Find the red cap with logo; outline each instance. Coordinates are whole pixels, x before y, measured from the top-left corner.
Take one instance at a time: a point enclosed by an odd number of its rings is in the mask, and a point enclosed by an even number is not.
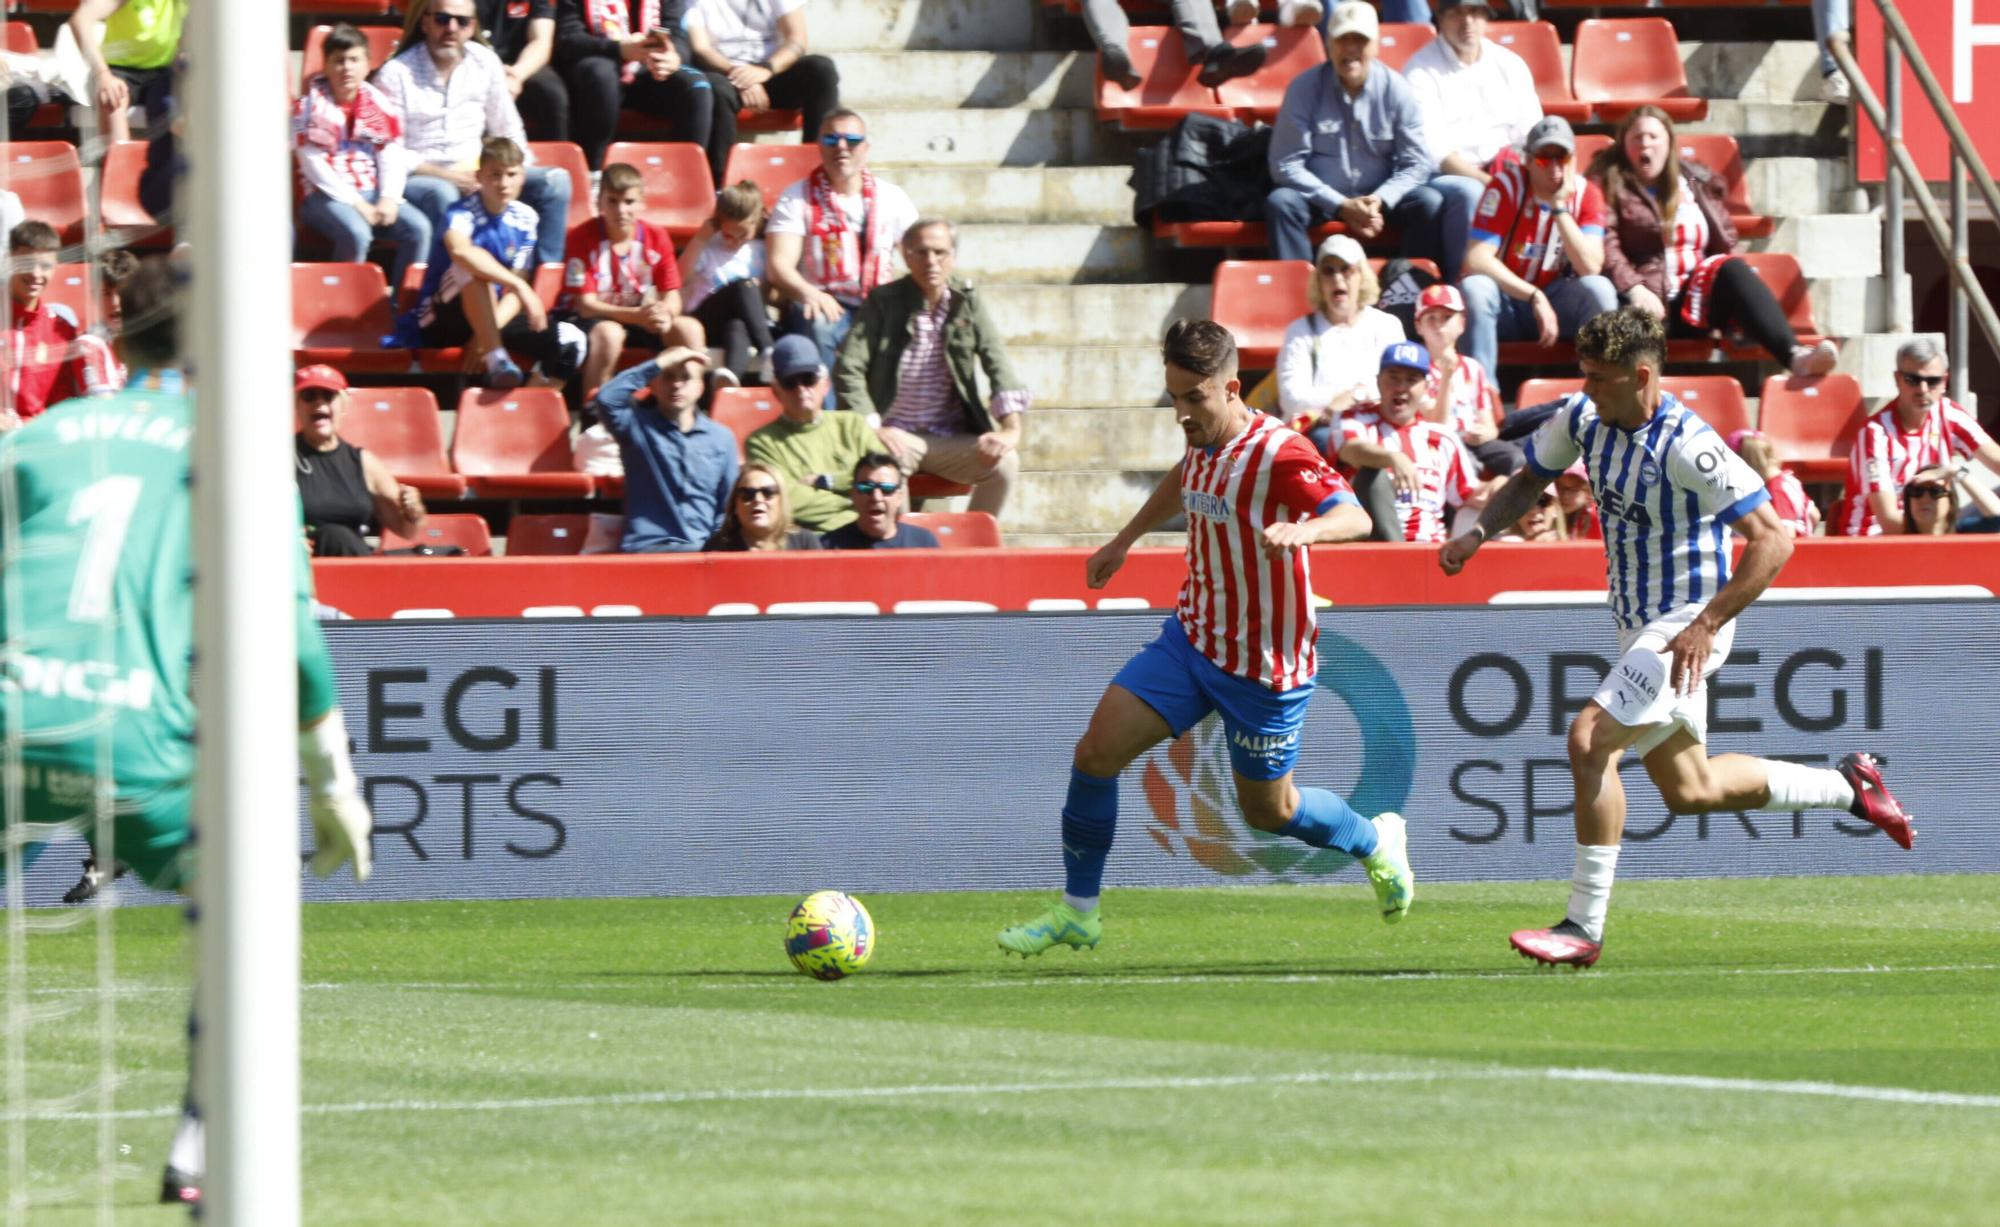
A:
[[[1418,316],[1429,310],[1442,308],[1457,313],[1463,313],[1465,309],[1462,297],[1458,289],[1450,284],[1440,282],[1427,287],[1420,296],[1417,311]]]
[[[340,372],[328,365],[315,364],[298,369],[295,374],[295,392],[315,388],[338,392],[348,391],[349,384]]]

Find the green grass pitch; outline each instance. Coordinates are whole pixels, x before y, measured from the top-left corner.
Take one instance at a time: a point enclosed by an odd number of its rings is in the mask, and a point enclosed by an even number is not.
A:
[[[1906,878],[1631,882],[1619,886],[1604,963],[1583,974],[1532,970],[1505,947],[1508,930],[1557,917],[1565,890],[1558,884],[1425,886],[1407,923],[1383,927],[1364,886],[1111,892],[1103,948],[1008,961],[993,933],[1044,903],[1044,895],[872,895],[882,944],[866,974],[829,985],[793,973],[780,950],[787,898],[317,906],[305,912],[304,1070],[305,1220],[313,1224],[1149,1224],[1994,1224],[2000,1189],[2000,878]],[[119,1223],[183,1223],[183,1212],[151,1204],[180,1086],[187,947],[177,912],[147,909],[120,916],[122,1116]],[[36,1094],[79,1088],[96,1064],[88,1014],[34,1029],[29,1058]],[[37,1193],[88,1176],[97,1124],[75,1118],[30,1124]],[[81,999],[93,963],[89,932],[31,938],[39,1003]],[[90,1202],[74,1195],[31,1216],[36,1224],[94,1223]]]

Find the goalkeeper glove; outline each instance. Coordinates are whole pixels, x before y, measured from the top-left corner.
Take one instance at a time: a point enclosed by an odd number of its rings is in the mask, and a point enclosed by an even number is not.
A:
[[[336,706],[320,721],[300,733],[300,757],[309,788],[309,810],[314,830],[316,849],[311,861],[312,873],[322,878],[332,875],[343,863],[352,862],[356,883],[365,882],[372,869],[372,815],[360,796],[348,753],[348,736],[342,711]]]

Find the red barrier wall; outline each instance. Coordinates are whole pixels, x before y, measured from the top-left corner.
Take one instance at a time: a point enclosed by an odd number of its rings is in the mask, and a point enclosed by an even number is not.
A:
[[[460,617],[513,617],[532,607],[634,607],[648,615],[706,615],[719,606],[818,601],[873,602],[886,613],[901,601],[944,600],[982,602],[1003,610],[1027,610],[1036,600],[1140,599],[1152,607],[1171,607],[1185,572],[1181,550],[1136,550],[1108,587],[1095,593],[1084,585],[1085,550],[673,555],[498,559],[398,558],[317,561],[315,571],[321,600],[358,618],[384,618],[408,610],[447,610]],[[1461,576],[1449,580],[1438,571],[1435,548],[1409,545],[1354,545],[1318,548],[1313,556],[1316,590],[1337,605],[1484,604],[1503,594],[1604,591],[1605,560],[1600,543],[1489,545]],[[2000,537],[1800,541],[1777,585],[1790,588],[1974,586],[2000,594]]]

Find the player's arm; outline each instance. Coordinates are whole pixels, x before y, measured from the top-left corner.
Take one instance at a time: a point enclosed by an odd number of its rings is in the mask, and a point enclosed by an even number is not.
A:
[[[1672,660],[1671,679],[1677,693],[1690,694],[1699,683],[1716,634],[1769,587],[1793,551],[1793,540],[1767,498],[1731,523],[1731,527],[1746,539],[1746,548],[1732,576],[1688,626],[1667,644]]]
[[[643,306],[626,308],[608,304],[593,292],[585,292],[578,295],[576,302],[577,315],[582,319],[611,321],[627,327],[651,329],[649,308]]]
[[[443,241],[446,252],[460,268],[476,279],[517,293],[525,300],[537,297],[531,284],[472,239],[469,233],[456,229],[446,231]]]
[[[1087,585],[1093,589],[1103,588],[1121,567],[1131,547],[1143,536],[1164,526],[1181,508],[1181,489],[1184,459],[1165,474],[1141,508],[1111,541],[1094,553],[1088,561],[1086,571]]]
[[[384,463],[371,452],[364,449],[360,452],[365,483],[374,502],[378,521],[385,529],[405,538],[411,537],[427,518],[425,507],[417,490],[398,482]]]
[[[1403,453],[1359,437],[1353,437],[1343,442],[1337,452],[1339,461],[1356,468],[1372,468],[1389,470],[1396,490],[1400,493],[1414,492],[1419,485],[1418,474],[1413,462]]]
[[[1351,494],[1344,496],[1322,514],[1304,521],[1275,523],[1266,527],[1262,547],[1267,557],[1278,558],[1294,549],[1317,544],[1330,544],[1365,539],[1373,533],[1372,518]]]
[[[1456,575],[1487,540],[1515,523],[1536,503],[1544,489],[1554,480],[1554,473],[1544,477],[1530,464],[1517,471],[1489,497],[1474,527],[1446,543],[1440,553],[1440,564],[1447,576]]]

